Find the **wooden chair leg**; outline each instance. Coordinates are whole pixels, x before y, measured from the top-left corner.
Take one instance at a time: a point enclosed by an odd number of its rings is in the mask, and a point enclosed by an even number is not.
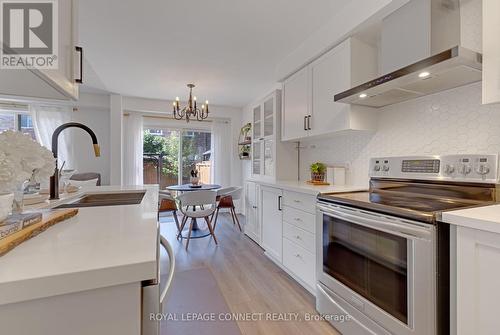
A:
[[[180,228],[179,219],[178,221],[177,212],[175,209],[172,214],[176,225],[179,232],[180,230],[181,232]]]
[[[178,230],[177,239],[179,239],[181,237],[182,233],[183,230],[187,221],[188,217],[186,216],[184,216],[182,220],[181,226],[179,232]]]
[[[188,248],[190,240],[192,230],[193,226],[193,221],[196,219],[191,218],[191,220],[189,228],[188,235],[186,243],[186,247],[185,248],[187,252]]]
[[[210,222],[208,217],[205,217],[205,220],[207,224],[209,230],[213,238],[216,245],[218,245],[218,243],[214,233],[214,228],[212,228],[212,226]]]
[[[216,216],[211,218],[213,219],[211,220],[214,224],[213,226],[214,232],[216,227],[219,212],[219,208],[217,208],[214,215]]]
[[[234,224],[234,219],[235,219],[241,233],[241,231],[242,231],[239,220],[238,218],[234,207],[232,207],[231,210],[232,213],[234,218],[233,221]]]

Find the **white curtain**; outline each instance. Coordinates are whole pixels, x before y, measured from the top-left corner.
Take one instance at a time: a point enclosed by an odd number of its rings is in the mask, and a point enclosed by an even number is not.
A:
[[[222,186],[223,187],[229,187],[231,183],[231,146],[232,142],[231,131],[231,124],[227,121],[215,120],[212,122],[211,149],[211,163],[212,167],[211,172],[213,182]]]
[[[63,124],[71,121],[71,107],[67,106],[54,106],[31,104],[30,108],[35,134],[38,142],[50,150],[52,146],[52,134],[57,127]],[[63,131],[58,138],[58,158],[59,168],[64,161],[66,163],[64,169],[68,169],[74,168],[73,163],[73,149],[70,145],[69,136],[70,135],[68,131]]]
[[[123,166],[124,172],[124,185],[143,185],[143,118],[140,114],[130,113],[130,115],[124,117],[123,139],[124,141],[124,156],[123,154],[124,162]]]

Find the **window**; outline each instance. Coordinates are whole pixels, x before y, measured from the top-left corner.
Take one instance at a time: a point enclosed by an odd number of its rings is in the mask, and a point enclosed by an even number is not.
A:
[[[32,120],[31,115],[25,113],[21,113],[16,111],[12,111],[0,110],[0,132],[7,130],[16,130],[21,132],[25,134],[29,134],[35,141],[36,139]]]
[[[210,160],[211,152],[211,132],[200,130],[194,130],[146,128],[144,132],[144,155],[143,159],[144,179],[144,184],[159,184],[161,188],[172,185],[190,183],[191,170],[197,170],[199,173],[200,182],[207,184],[211,182],[211,164]]]

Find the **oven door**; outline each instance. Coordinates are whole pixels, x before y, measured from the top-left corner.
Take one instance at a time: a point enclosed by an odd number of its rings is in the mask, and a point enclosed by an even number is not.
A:
[[[317,266],[319,286],[323,285],[335,294],[338,305],[349,305],[346,309],[361,313],[358,318],[352,315],[356,320],[369,319],[390,332],[401,335],[408,334],[436,334],[436,299],[435,226],[342,206],[319,202],[318,206],[317,225]],[[370,329],[369,323],[363,326]]]

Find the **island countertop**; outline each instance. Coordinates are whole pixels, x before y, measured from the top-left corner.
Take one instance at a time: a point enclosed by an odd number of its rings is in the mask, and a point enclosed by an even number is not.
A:
[[[442,220],[447,223],[459,226],[491,232],[500,234],[500,204],[466,209],[447,212],[443,213]]]
[[[144,198],[140,204],[81,208],[75,217],[51,227],[39,235],[23,243],[0,258],[0,305],[57,295],[141,281],[156,278],[157,266],[156,262],[158,230],[157,216],[158,186],[104,186],[87,188],[64,199],[50,202],[33,208],[51,208],[86,194],[123,192],[145,190]]]

